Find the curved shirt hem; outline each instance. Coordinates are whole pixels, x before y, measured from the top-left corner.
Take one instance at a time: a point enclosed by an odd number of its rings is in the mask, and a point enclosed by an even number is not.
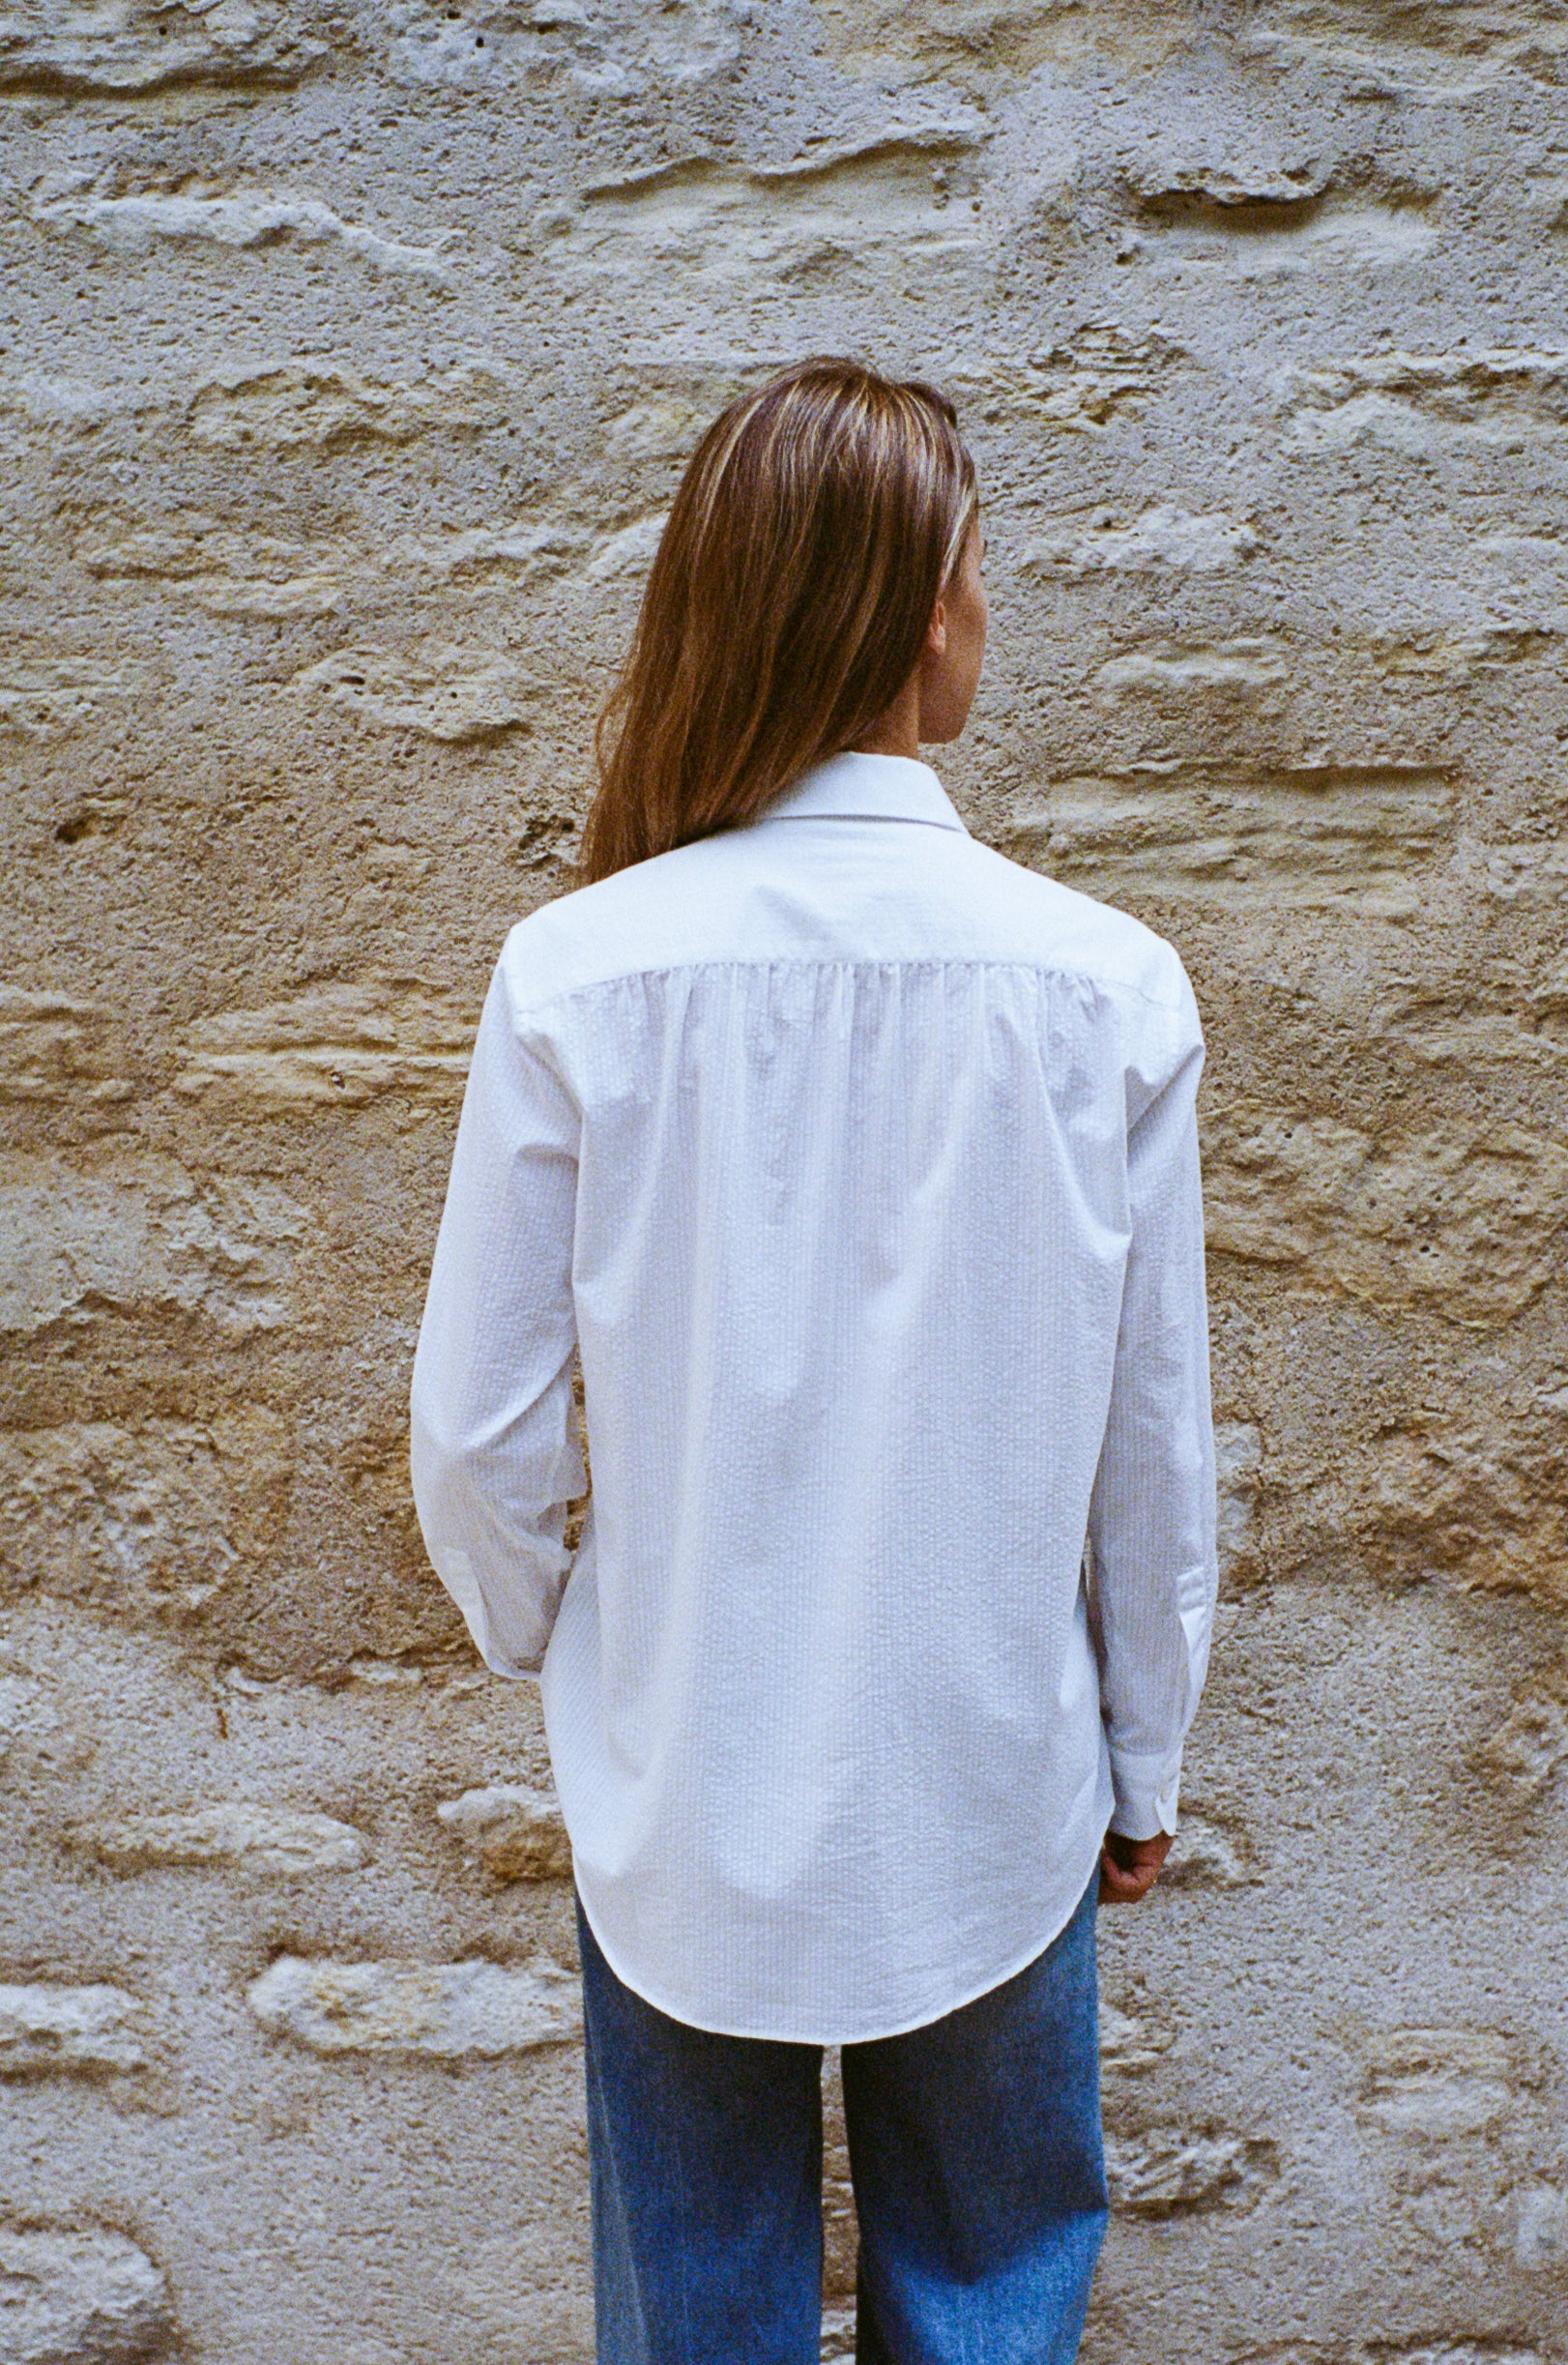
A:
[[[1095,1839],[1089,1867],[1072,1887],[1068,1905],[1053,1916],[1045,1930],[1001,1967],[990,1971],[935,2010],[924,2009],[887,2025],[805,2030],[792,2027],[740,2025],[727,2018],[694,2017],[689,2009],[677,2009],[658,1994],[650,1992],[650,1983],[630,1974],[606,1940],[573,1863],[577,1893],[595,1942],[620,1982],[665,2017],[707,2033],[753,2040],[828,2046],[869,2043],[909,2033],[937,2023],[1006,1983],[1038,1958],[1063,1931],[1081,1903],[1088,1881],[1098,1864],[1104,1830]]]

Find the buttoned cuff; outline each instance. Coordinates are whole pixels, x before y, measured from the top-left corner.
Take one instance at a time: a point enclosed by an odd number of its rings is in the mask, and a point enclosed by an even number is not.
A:
[[[1140,1757],[1118,1751],[1113,1744],[1110,1758],[1116,1803],[1109,1828],[1114,1833],[1135,1840],[1151,1838],[1161,1833],[1174,1834],[1176,1828],[1181,1756],[1153,1758]]]

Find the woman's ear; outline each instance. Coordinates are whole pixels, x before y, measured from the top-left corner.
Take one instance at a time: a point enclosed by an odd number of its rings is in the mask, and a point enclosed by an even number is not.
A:
[[[925,654],[934,657],[945,656],[947,642],[945,602],[939,597],[934,606],[925,640]]]

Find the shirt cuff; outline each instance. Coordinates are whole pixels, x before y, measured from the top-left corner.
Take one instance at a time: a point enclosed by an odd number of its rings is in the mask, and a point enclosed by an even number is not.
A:
[[[1174,1834],[1176,1829],[1181,1758],[1179,1750],[1175,1757],[1147,1758],[1119,1753],[1113,1744],[1109,1753],[1116,1803],[1109,1827],[1112,1832],[1132,1839],[1148,1839],[1161,1833]]]

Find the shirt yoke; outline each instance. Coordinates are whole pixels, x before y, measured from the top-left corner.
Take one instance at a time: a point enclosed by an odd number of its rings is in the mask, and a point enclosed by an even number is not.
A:
[[[1178,957],[1169,944],[1134,917],[1031,870],[961,832],[921,823],[838,818],[766,822],[672,850],[552,900],[513,925],[501,960],[517,1015],[630,977],[711,966],[802,963],[1019,965],[1176,1012],[1190,994]]]

